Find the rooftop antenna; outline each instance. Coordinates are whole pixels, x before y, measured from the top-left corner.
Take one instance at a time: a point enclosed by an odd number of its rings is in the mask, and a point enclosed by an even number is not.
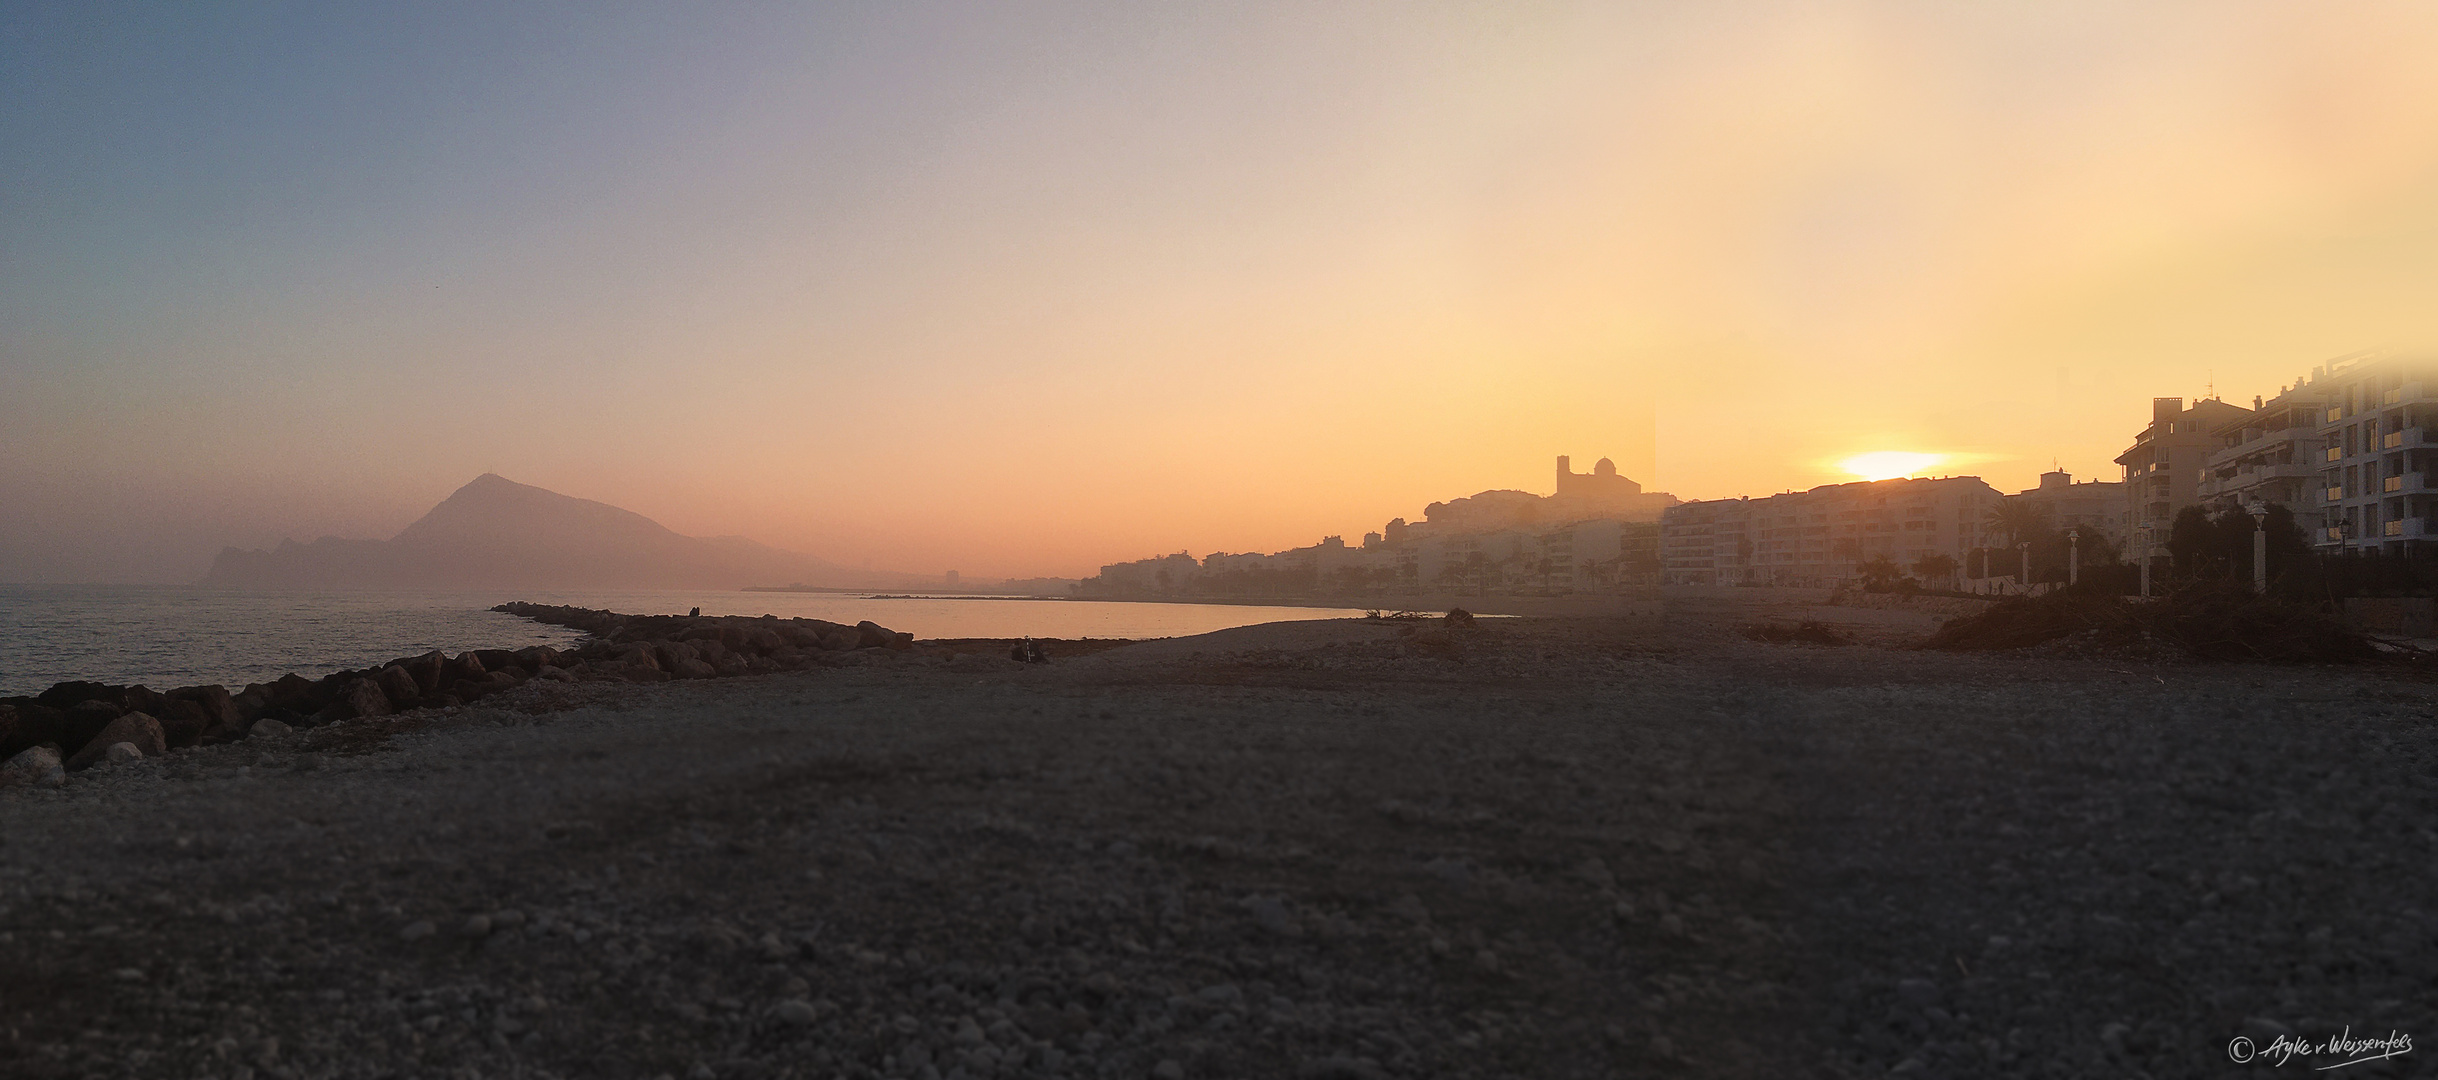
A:
[[[2214,388],[2214,368],[2209,370],[2209,377],[2205,394],[2205,398],[2212,400],[2216,399]]]

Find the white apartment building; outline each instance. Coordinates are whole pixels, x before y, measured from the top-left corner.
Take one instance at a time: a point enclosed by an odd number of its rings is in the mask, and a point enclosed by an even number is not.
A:
[[[2438,465],[2438,358],[2366,353],[2340,358],[2313,372],[2319,411],[2319,530],[2314,538],[2326,551],[2417,553],[2438,549],[2438,486],[2431,483],[2431,470]]]
[[[1662,580],[1670,584],[1761,584],[1831,586],[1851,580],[1857,566],[1883,554],[1907,569],[1923,555],[1944,554],[1963,564],[1970,549],[1986,545],[1986,522],[2003,496],[1976,476],[1847,483],[1764,497],[1683,503],[1664,511],[1661,526]]]
[[[2249,414],[2224,420],[2210,432],[2220,445],[2207,457],[2195,491],[2199,502],[2222,507],[2279,504],[2301,515],[2320,506],[2322,468],[2325,464],[2323,433],[2324,389],[2299,380],[2271,400],[2257,398]]]

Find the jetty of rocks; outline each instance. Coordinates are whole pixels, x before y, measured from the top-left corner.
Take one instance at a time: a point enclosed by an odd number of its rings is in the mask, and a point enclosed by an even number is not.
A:
[[[590,636],[573,648],[477,649],[451,656],[438,650],[365,669],[335,672],[314,681],[293,673],[234,692],[218,684],[162,690],[85,681],[61,682],[36,696],[0,699],[0,784],[57,785],[68,772],[110,759],[113,749],[124,743],[143,756],[245,738],[268,721],[273,732],[429,708],[461,706],[532,680],[649,682],[713,678],[868,663],[912,648],[912,636],[865,621],[851,626],[817,619],[637,615],[521,602],[498,605],[495,611],[583,631]]]

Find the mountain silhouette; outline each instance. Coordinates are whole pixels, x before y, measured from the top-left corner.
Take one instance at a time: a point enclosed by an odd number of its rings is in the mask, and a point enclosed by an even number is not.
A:
[[[774,548],[740,537],[697,538],[681,535],[640,514],[597,501],[571,497],[487,473],[466,484],[388,541],[325,537],[305,545],[289,539],[271,551],[223,549],[201,583],[214,586],[303,587],[739,588],[751,584],[864,585],[890,583],[904,576],[851,571],[815,557]]]

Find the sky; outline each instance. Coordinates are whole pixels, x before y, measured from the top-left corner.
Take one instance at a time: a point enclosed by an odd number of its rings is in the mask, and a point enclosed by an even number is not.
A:
[[[193,581],[222,546],[392,534],[480,472],[621,505],[692,535],[742,535],[860,567],[976,577],[1091,574],[1100,564],[1168,552],[1274,550],[1365,530],[1483,488],[1550,490],[1553,457],[1614,458],[1627,475],[1687,499],[1757,495],[1853,478],[1836,464],[1861,453],[1913,453],[2017,491],[2053,465],[2104,479],[2158,396],[2269,396],[2335,355],[2438,338],[2438,5],[2236,3],[1362,4],[0,4],[0,582]]]

